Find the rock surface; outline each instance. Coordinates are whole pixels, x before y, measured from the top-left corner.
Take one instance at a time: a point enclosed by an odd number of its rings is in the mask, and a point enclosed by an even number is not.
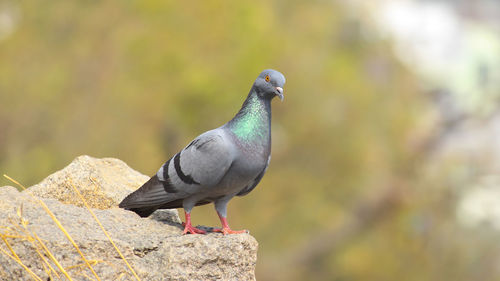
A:
[[[99,220],[132,267],[142,280],[255,280],[254,274],[258,244],[254,238],[247,234],[223,236],[217,233],[210,233],[206,235],[182,235],[182,227],[176,210],[161,210],[156,212],[149,218],[141,218],[134,213],[117,208],[116,204],[131,191],[140,186],[148,178],[131,169],[118,159],[97,159],[82,155],[64,169],[48,177],[41,183],[30,188],[23,193],[12,187],[0,187],[0,280],[39,280],[33,274],[44,280],[66,279],[54,261],[50,261],[49,251],[74,280],[96,280],[94,275],[65,235],[43,208],[40,200],[44,202],[61,223],[78,246],[100,280],[137,280],[133,275],[89,212],[86,208],[82,208],[77,195],[73,193],[69,179],[97,209],[92,209]],[[19,256],[20,262],[16,261],[10,248]],[[41,240],[48,250],[44,250]],[[37,196],[30,194],[31,189]],[[98,203],[105,198],[104,204]],[[93,182],[98,183],[98,188]]]
[[[132,169],[124,162],[118,159],[110,158],[99,159],[84,155],[78,157],[63,169],[52,174],[39,183],[31,187],[30,190],[39,197],[56,199],[64,203],[71,204],[78,206],[83,207],[83,204],[77,195],[74,193],[72,185],[78,186],[78,189],[86,199],[91,208],[105,209],[117,206],[124,197],[147,181],[150,178]]]

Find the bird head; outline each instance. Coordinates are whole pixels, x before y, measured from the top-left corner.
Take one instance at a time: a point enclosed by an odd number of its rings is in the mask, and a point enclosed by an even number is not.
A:
[[[283,92],[283,87],[285,83],[285,79],[284,75],[277,71],[272,69],[268,69],[261,72],[257,78],[254,84],[254,88],[259,96],[262,98],[271,99],[278,96],[282,102],[284,97]]]

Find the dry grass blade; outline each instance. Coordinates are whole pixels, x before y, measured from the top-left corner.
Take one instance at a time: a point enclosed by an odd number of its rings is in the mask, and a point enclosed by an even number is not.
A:
[[[136,279],[139,281],[141,280],[118,248],[103,226],[94,213],[88,205],[86,201],[77,188],[76,188],[71,179],[70,178],[70,183],[73,188],[75,192],[80,198],[84,204],[87,209],[93,217],[100,227],[117,252],[130,270]],[[95,184],[96,184],[91,178],[90,180]]]
[[[58,278],[60,278],[58,273],[54,269],[51,265],[49,261],[43,255],[41,250],[46,250],[41,246],[36,244],[35,241],[39,243],[41,243],[41,241],[36,241],[33,236],[29,236],[28,241],[30,242],[40,258],[43,262],[42,265],[46,273],[51,280],[53,279],[52,275],[52,271]]]
[[[0,246],[0,251],[4,254],[10,258],[15,261],[22,267],[32,276],[34,280],[41,281],[43,280],[39,277],[25,265],[24,265],[13,249],[3,235],[0,235],[2,239],[9,249],[13,255],[11,255],[6,251],[2,248]]]
[[[91,271],[97,280],[101,281],[100,280],[96,273],[85,257],[76,243],[52,212],[44,202],[38,198],[37,198],[30,193],[28,192],[32,198],[33,198],[42,206],[45,211],[51,218],[56,224],[58,227],[72,244],[83,260],[87,266]],[[26,188],[21,184],[15,180],[4,174],[4,177],[8,179],[19,186],[24,190],[26,190]]]
[[[15,258],[15,259],[20,260],[20,259],[16,253],[10,245],[6,239],[4,235],[0,235],[0,236]]]
[[[19,239],[27,241],[31,243],[37,253],[45,264],[42,264],[43,267],[48,276],[53,279],[50,271],[54,272],[54,273],[60,280],[60,277],[58,273],[51,265],[43,255],[42,252],[44,252],[56,265],[67,278],[69,280],[73,280],[55,258],[50,251],[45,245],[41,239],[34,233],[32,234],[29,230],[27,226],[27,222],[22,215],[22,211],[18,209],[17,213],[20,217],[21,221],[21,226],[17,225],[16,223],[11,221],[11,224],[15,227],[8,227],[2,226],[3,229],[4,227],[6,232],[0,234],[4,238],[8,238]],[[13,254],[13,259],[17,258],[16,262],[21,259],[17,255],[12,248],[11,249],[6,241],[6,244],[10,249]],[[9,233],[13,233],[14,230],[15,234],[7,234]],[[25,235],[20,235],[19,233],[23,233]],[[34,242],[38,242],[38,244]]]
[[[18,227],[26,234],[27,239],[32,245],[35,250],[43,262],[42,265],[50,280],[54,279],[52,276],[52,271],[56,275],[59,280],[61,278],[55,269],[51,266],[50,262],[46,259],[42,253],[44,250],[48,256],[52,255],[48,249],[44,244],[36,235],[31,233],[28,228],[28,222],[24,219],[22,210],[23,210],[22,204],[18,209],[17,213],[21,221],[22,228]]]
[[[74,265],[67,267],[67,269],[72,269],[86,267],[86,265],[84,264],[78,264]],[[101,260],[89,260],[89,264],[90,263],[93,265],[95,265],[100,262],[104,262]]]
[[[71,280],[70,276],[69,275],[59,262],[58,262],[50,251],[46,246],[36,234],[35,233],[33,237],[38,241],[42,248],[49,257],[55,264],[62,273],[70,280]],[[50,268],[52,269],[58,278],[60,278],[58,273],[51,267],[49,262],[49,264]]]

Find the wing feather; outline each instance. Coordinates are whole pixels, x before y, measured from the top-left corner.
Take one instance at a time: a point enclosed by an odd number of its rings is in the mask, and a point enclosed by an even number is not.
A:
[[[168,172],[170,180],[175,187],[190,195],[194,194],[216,185],[226,174],[234,159],[234,148],[223,130],[216,129],[206,132],[198,137],[174,157],[174,165],[170,164]]]

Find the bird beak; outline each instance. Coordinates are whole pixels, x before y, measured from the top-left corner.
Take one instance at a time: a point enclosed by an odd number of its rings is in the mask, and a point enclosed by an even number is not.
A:
[[[279,87],[276,87],[277,94],[281,101],[283,101],[284,97],[283,92],[283,88]]]

